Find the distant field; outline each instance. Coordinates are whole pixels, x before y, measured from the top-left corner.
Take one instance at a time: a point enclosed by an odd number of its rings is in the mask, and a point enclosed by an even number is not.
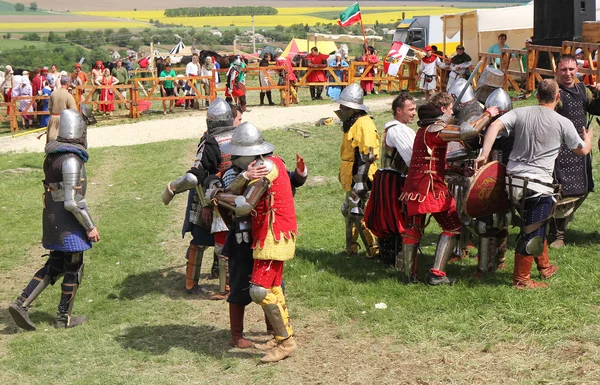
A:
[[[44,17],[30,17],[34,12],[24,13],[11,12],[15,8],[9,3],[0,0],[0,32],[41,32],[73,30],[79,28],[88,30],[125,28],[134,29],[153,28],[149,20],[158,21],[165,23],[200,28],[207,26],[225,29],[236,27],[243,29],[252,27],[252,18],[248,16],[229,16],[183,17],[170,18],[164,16],[164,10],[122,11],[89,11],[62,13],[36,12],[36,15],[44,15]],[[288,26],[299,23],[311,25],[333,23],[338,19],[340,13],[346,7],[295,7],[293,8],[278,8],[279,15],[255,16],[255,27],[260,28],[272,28],[278,25]],[[364,24],[390,23],[402,18],[403,11],[406,18],[422,15],[434,15],[449,14],[468,11],[473,8],[462,8],[443,6],[422,6],[411,5],[407,6],[384,7],[380,6],[362,7]]]
[[[77,14],[90,16],[105,17],[144,21],[157,20],[163,23],[176,24],[182,24],[186,26],[200,27],[207,25],[214,27],[228,27],[232,25],[239,27],[247,27],[252,25],[251,16],[218,16],[196,17],[179,17],[173,18],[165,17],[163,9],[154,11],[102,11],[74,12]],[[317,23],[331,23],[336,21],[345,7],[305,7],[301,8],[278,8],[279,15],[255,16],[255,27],[273,27],[277,25],[287,26],[299,23],[313,25]],[[388,23],[402,18],[402,11],[407,18],[422,15],[437,15],[469,11],[473,8],[400,6],[394,7],[383,7],[365,7],[361,9],[363,13],[363,20],[365,24],[374,24],[377,20],[381,23]]]

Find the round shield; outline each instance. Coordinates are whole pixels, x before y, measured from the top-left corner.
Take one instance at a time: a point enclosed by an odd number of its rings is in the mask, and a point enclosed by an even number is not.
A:
[[[481,168],[473,178],[473,180],[467,192],[465,201],[462,209],[465,214],[472,218],[479,218],[498,213],[502,213],[508,211],[510,207],[505,187],[505,179],[506,169],[504,165],[497,161],[493,161]]]

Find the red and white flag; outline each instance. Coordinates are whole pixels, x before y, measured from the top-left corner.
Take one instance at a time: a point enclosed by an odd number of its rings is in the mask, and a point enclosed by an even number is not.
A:
[[[386,73],[392,76],[396,76],[399,69],[410,48],[410,45],[399,42],[394,42],[387,56],[388,60],[393,59],[389,62],[384,63],[384,67],[386,67]]]

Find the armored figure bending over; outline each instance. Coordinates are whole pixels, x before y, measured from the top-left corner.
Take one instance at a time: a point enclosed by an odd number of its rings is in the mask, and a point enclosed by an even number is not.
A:
[[[342,213],[345,219],[346,231],[346,238],[345,253],[354,254],[358,252],[358,244],[356,240],[360,236],[366,249],[368,258],[373,258],[378,255],[377,245],[374,236],[364,223],[364,208],[369,198],[373,177],[377,169],[376,161],[379,154],[379,138],[375,124],[371,118],[367,115],[368,107],[363,104],[363,91],[358,84],[351,84],[344,89],[335,101],[340,104],[340,109],[335,112],[342,122],[343,137],[341,147],[341,161],[339,175],[339,179],[346,194],[346,198],[341,208]]]
[[[88,317],[76,317],[71,314],[77,291],[83,277],[83,253],[92,247],[92,242],[98,242],[100,238],[98,231],[87,209],[86,198],[87,181],[85,165],[89,158],[87,150],[87,126],[81,114],[72,108],[61,111],[60,124],[57,138],[47,143],[45,150],[46,156],[43,167],[45,176],[44,183],[43,235],[42,242],[44,248],[50,250],[49,257],[44,267],[37,271],[22,293],[9,307],[9,312],[18,326],[26,330],[35,330],[36,328],[29,318],[28,311],[30,305],[49,284],[54,284],[63,274],[62,289],[55,326],[62,328],[69,328],[77,326],[85,322]]]
[[[183,176],[172,182],[168,183],[162,195],[163,204],[168,205],[175,195],[189,190],[187,208],[181,236],[190,231],[193,236],[187,251],[186,279],[185,288],[188,293],[204,295],[206,291],[198,284],[202,263],[203,255],[207,248],[214,245],[214,257],[213,269],[218,271],[222,293],[226,288],[227,271],[225,259],[220,256],[226,233],[228,229],[217,217],[213,223],[213,207],[207,204],[204,192],[207,187],[203,184],[210,180],[209,176],[213,176],[228,169],[231,165],[230,156],[226,151],[222,151],[222,147],[230,141],[233,130],[233,116],[230,105],[222,99],[217,99],[209,105],[207,112],[207,132],[202,138],[193,165]],[[213,232],[218,235],[213,236]]]

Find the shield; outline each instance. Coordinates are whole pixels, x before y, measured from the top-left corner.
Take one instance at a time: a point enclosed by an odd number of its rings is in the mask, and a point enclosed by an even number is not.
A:
[[[505,177],[506,169],[504,165],[498,161],[494,161],[489,163],[478,171],[473,180],[467,192],[465,202],[462,209],[465,214],[472,218],[479,218],[497,213],[502,213],[508,211],[510,207],[505,187]]]

